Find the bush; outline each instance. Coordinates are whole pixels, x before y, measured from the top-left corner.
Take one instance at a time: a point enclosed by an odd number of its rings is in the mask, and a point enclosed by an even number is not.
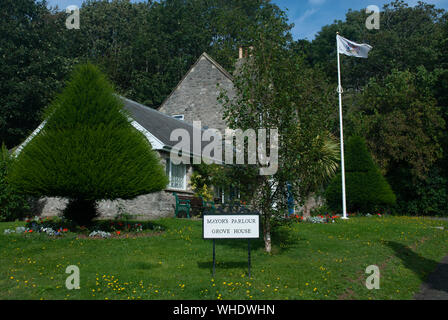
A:
[[[396,198],[390,186],[374,163],[365,142],[361,137],[355,136],[348,139],[346,147],[346,184],[347,210],[350,212],[365,212],[363,213],[373,212],[380,209],[384,210],[395,204]],[[340,172],[331,182],[327,188],[325,194],[328,206],[333,210],[341,212],[342,208],[342,177]]]
[[[94,217],[95,202],[99,200],[131,199],[137,196],[162,190],[166,187],[168,180],[158,157],[143,134],[132,127],[128,115],[124,112],[122,102],[113,92],[112,87],[96,67],[88,64],[76,68],[68,85],[46,112],[46,125],[21,151],[11,171],[11,182],[25,193],[37,196],[60,197],[72,199],[71,203],[64,214],[72,219],[85,223]]]
[[[25,196],[19,193],[7,180],[7,176],[12,164],[14,160],[9,153],[6,147],[3,145],[1,149],[0,160],[0,221],[13,221],[19,219],[23,219],[26,214],[29,210],[29,205],[27,200]]]
[[[389,180],[396,191],[397,195],[397,206],[394,208],[395,214],[406,214],[418,216],[448,216],[448,191],[447,189],[448,183],[447,179],[443,175],[439,168],[433,167],[428,173],[425,179],[413,179],[408,168],[401,168],[392,172],[389,176]]]

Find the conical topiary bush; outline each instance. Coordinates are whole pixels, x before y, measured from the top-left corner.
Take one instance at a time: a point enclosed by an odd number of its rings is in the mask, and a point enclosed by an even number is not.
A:
[[[94,65],[86,64],[76,68],[68,85],[46,112],[46,125],[23,149],[15,162],[10,174],[10,181],[23,192],[31,195],[70,198],[70,203],[65,212],[68,217],[80,224],[88,224],[96,214],[96,200],[131,199],[139,195],[164,190],[168,181],[158,157],[145,137],[131,125],[128,115],[124,112],[122,102],[114,93],[112,87],[101,72]]]
[[[395,204],[396,198],[390,186],[374,163],[363,138],[357,136],[353,136],[348,140],[345,153],[346,165],[346,186],[347,208],[348,212],[361,212],[368,213],[380,208],[386,208]],[[325,194],[328,206],[335,211],[341,212],[342,208],[342,177],[340,172],[331,182],[327,188]]]

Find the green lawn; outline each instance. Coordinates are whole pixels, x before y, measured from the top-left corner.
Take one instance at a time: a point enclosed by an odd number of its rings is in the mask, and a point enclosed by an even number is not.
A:
[[[242,299],[411,299],[428,273],[434,270],[438,261],[448,254],[448,221],[405,217],[357,218],[326,225],[297,224],[292,227],[284,227],[274,235],[274,247],[272,255],[264,253],[262,241],[254,241],[252,245],[252,279],[247,277],[247,241],[217,241],[216,251],[218,263],[214,280],[211,274],[212,242],[201,238],[201,221],[166,219],[155,221],[167,230],[160,235],[150,237],[111,239],[77,239],[75,233],[56,239],[37,234],[20,235],[3,233],[4,229],[24,225],[20,223],[0,223],[0,299]],[[381,269],[381,289],[369,291],[365,286],[365,268],[370,265],[378,265]],[[66,290],[65,283],[67,276],[65,270],[68,265],[76,265],[80,267],[81,290]],[[446,229],[442,230],[435,228],[441,226]]]

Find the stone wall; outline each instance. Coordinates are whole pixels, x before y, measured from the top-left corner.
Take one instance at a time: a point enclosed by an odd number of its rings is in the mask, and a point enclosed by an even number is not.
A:
[[[214,128],[219,130],[223,133],[227,126],[222,118],[223,114],[222,106],[218,101],[221,88],[227,90],[232,97],[234,90],[233,83],[228,76],[222,71],[218,65],[211,61],[209,57],[202,55],[196,64],[185,77],[183,80],[163,104],[160,108],[159,111],[171,116],[178,115],[184,115],[184,121],[191,124],[195,121],[201,121],[202,127]],[[220,83],[220,88],[216,86]]]
[[[133,216],[137,219],[146,220],[150,220],[168,217],[174,217],[175,209],[175,196],[171,193],[176,192],[181,195],[193,195],[189,182],[194,170],[191,165],[187,165],[186,172],[187,186],[187,190],[183,191],[167,189],[163,191],[136,197],[135,199],[129,200],[101,201],[98,205],[98,209],[101,218],[114,219],[121,210],[125,213]],[[47,197],[32,201],[31,206],[32,214],[40,216],[58,216],[66,206],[68,200],[61,198],[47,198]],[[157,152],[158,156],[163,166],[166,167],[166,160],[170,154],[165,152]]]
[[[114,219],[120,211],[119,209],[122,208],[124,213],[131,214],[135,219],[146,220],[150,220],[168,217],[174,217],[175,207],[175,199],[171,191],[164,191],[140,196],[134,199],[130,200],[100,201],[98,207],[101,218]],[[56,216],[60,214],[67,204],[67,199],[55,198],[42,198],[33,202],[32,207],[32,211],[34,215],[43,216]],[[182,192],[177,193],[182,194]]]

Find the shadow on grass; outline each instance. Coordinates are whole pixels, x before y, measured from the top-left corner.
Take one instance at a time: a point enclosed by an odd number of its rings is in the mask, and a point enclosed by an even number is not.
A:
[[[287,251],[295,247],[306,239],[300,237],[298,234],[291,231],[286,228],[277,228],[272,231],[271,235],[273,251],[277,251],[283,252]],[[216,245],[224,245],[229,247],[233,249],[247,250],[248,246],[248,239],[221,239],[216,241]],[[251,250],[255,251],[260,249],[261,250],[265,250],[265,245],[262,232],[259,239],[250,239]]]
[[[394,250],[396,256],[401,259],[405,267],[413,272],[425,283],[424,287],[435,290],[443,291],[448,294],[448,263],[442,263],[440,264],[436,261],[422,257],[406,246],[396,242],[389,241],[385,243]]]
[[[229,247],[233,249],[244,250],[248,251],[248,240],[246,239],[217,239],[216,241],[216,245],[217,247],[221,246],[225,246]],[[250,239],[250,246],[252,251],[255,251],[259,249],[263,249],[264,247],[264,243],[263,239],[259,238],[261,239]],[[211,245],[213,240],[210,240]]]
[[[216,270],[223,269],[241,269],[248,268],[248,261],[246,260],[242,260],[240,261],[226,261],[224,262],[220,261],[216,261]],[[202,262],[198,262],[197,264],[199,269],[209,269],[209,270],[212,275],[213,271],[213,262],[211,261],[206,261]]]

